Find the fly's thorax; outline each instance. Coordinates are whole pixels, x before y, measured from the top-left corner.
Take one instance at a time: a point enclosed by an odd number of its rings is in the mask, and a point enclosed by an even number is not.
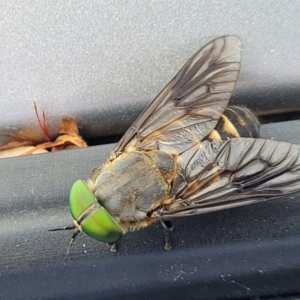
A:
[[[173,157],[167,154],[156,150],[144,152],[143,151],[127,152],[122,154],[113,160],[108,161],[102,168],[98,175],[94,180],[92,190],[100,205],[104,207],[114,218],[118,223],[123,224],[146,222],[154,209],[160,206],[169,198],[171,179],[175,171],[175,163]]]
[[[171,155],[165,152],[164,152],[157,150],[154,150],[146,152],[147,156],[151,158],[155,163],[159,169],[162,175],[165,179],[167,181],[172,181],[174,178],[176,174],[177,168],[176,159]]]

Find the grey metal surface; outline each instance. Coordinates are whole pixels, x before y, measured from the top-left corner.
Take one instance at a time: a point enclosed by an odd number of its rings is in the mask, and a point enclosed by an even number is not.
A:
[[[103,163],[108,156],[113,144],[82,149],[0,160],[0,299],[101,299],[130,299],[226,299],[244,299],[256,295],[266,296],[283,295],[287,293],[300,293],[300,262],[299,258],[300,238],[300,193],[249,206],[175,220],[172,235],[174,249],[170,252],[163,250],[163,234],[160,224],[155,224],[138,232],[129,233],[123,238],[118,255],[110,253],[107,245],[93,240],[81,233],[77,238],[68,257],[65,256],[72,232],[48,232],[48,229],[70,224],[72,219],[68,207],[68,193],[73,182],[79,178],[86,179],[90,174],[91,169]],[[263,125],[261,131],[262,137],[300,144],[300,121],[282,123]]]
[[[161,90],[183,64],[198,48],[211,39],[221,35],[234,34],[241,38],[243,47],[242,69],[233,101],[246,104],[262,114],[283,111],[300,110],[300,50],[300,17],[300,2],[287,0],[263,1],[258,2],[231,0],[227,1],[100,1],[6,1],[0,0],[0,7],[0,108],[0,131],[24,128],[36,128],[37,124],[33,110],[33,100],[37,101],[39,110],[45,110],[47,115],[51,132],[56,132],[61,116],[72,116],[77,119],[85,136],[102,136],[122,133],[156,94]]]

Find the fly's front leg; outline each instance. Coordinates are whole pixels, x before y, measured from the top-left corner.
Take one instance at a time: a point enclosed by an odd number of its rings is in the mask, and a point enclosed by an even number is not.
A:
[[[170,233],[173,229],[173,224],[169,221],[161,220],[161,223],[163,227],[164,231],[165,244],[164,247],[165,250],[171,250],[172,248],[171,242]]]
[[[118,252],[118,248],[117,243],[108,243],[109,247],[110,247],[110,251],[114,253]]]

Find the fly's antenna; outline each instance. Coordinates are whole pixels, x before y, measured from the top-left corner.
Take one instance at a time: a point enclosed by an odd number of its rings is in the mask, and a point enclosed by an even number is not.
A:
[[[76,237],[81,231],[77,228],[76,227],[75,225],[70,225],[70,226],[59,228],[50,229],[47,231],[53,231],[70,230],[75,229],[75,230],[71,238],[71,240],[68,247],[66,255],[68,256],[68,255],[70,251],[70,249]]]
[[[70,226],[58,228],[50,229],[47,231],[56,231],[67,230],[71,230],[76,228],[75,225],[70,225]]]

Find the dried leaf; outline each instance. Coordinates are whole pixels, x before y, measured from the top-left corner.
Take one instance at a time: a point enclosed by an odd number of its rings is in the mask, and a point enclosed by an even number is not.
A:
[[[46,116],[43,110],[43,119],[41,120],[37,111],[37,107],[35,101],[34,103],[35,113],[43,135],[47,141],[46,142],[42,142],[40,137],[36,133],[29,130],[23,129],[16,133],[5,133],[5,135],[13,139],[13,140],[4,145],[0,146],[0,158],[40,153],[44,153],[50,151],[59,151],[69,149],[82,148],[87,147],[87,145],[80,135],[78,129],[77,124],[74,119],[68,118],[63,118],[60,124],[59,136],[53,141],[51,141],[48,129],[46,123]]]
[[[59,134],[63,135],[63,134],[75,136],[79,136],[79,133],[78,128],[76,123],[73,119],[69,118],[64,118],[61,122],[60,127]]]
[[[26,153],[27,152],[34,149],[36,147],[32,146],[20,146],[22,147],[17,147],[10,149],[0,151],[0,159],[3,158],[13,157],[18,156],[25,155]],[[40,150],[35,150],[31,153],[34,154],[44,153],[48,152],[47,150],[43,149],[38,149]]]
[[[28,146],[33,145],[30,142],[26,141],[12,141],[10,142],[9,142],[1,146],[0,145],[0,150],[7,150],[23,146]]]
[[[37,106],[35,100],[34,103],[34,108],[37,119],[44,136],[45,137],[47,141],[51,141],[51,139],[49,133],[48,128],[46,124],[46,116],[44,110],[43,113],[43,122],[41,121],[37,110]]]
[[[5,135],[9,136],[15,139],[15,140],[26,141],[33,143],[40,143],[42,140],[40,136],[35,132],[31,131],[33,130],[26,129],[22,129],[16,134],[8,132],[5,133]]]
[[[26,154],[32,154],[32,151],[39,149],[48,149],[53,152],[68,149],[70,149],[70,146],[72,146],[72,149],[77,148],[83,148],[87,147],[87,143],[83,140],[81,136],[77,135],[70,135],[64,134],[66,135],[62,135],[58,136],[56,140],[52,142],[46,142],[38,145],[33,149],[27,152]],[[63,119],[61,123],[62,124],[63,123],[65,119]],[[75,121],[74,124],[76,124]],[[77,124],[76,127],[77,129]]]

